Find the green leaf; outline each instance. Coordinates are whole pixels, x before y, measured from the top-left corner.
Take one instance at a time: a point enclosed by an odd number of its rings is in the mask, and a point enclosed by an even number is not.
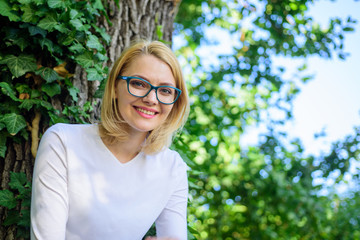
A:
[[[111,40],[111,38],[109,34],[107,34],[106,30],[103,28],[99,28],[99,27],[95,25],[94,27],[96,31],[96,32],[100,33],[101,37],[104,39],[107,44],[109,44]]]
[[[6,150],[7,150],[6,143],[7,138],[4,132],[1,132],[0,135],[0,157],[5,158]],[[0,130],[4,128],[6,126],[2,123],[0,123]]]
[[[88,68],[87,70],[86,68],[87,76],[87,80],[89,81],[93,81],[97,80],[101,81],[103,78],[104,77],[100,74],[98,72],[95,68]]]
[[[0,15],[7,17],[11,20],[9,21],[19,21],[20,19],[20,17],[15,13],[17,12],[13,12],[10,6],[6,0],[0,0]]]
[[[32,56],[28,55],[21,55],[19,56],[9,55],[4,58],[5,59],[0,60],[0,64],[7,64],[11,72],[15,77],[19,77],[23,75],[28,72],[32,72],[36,70],[37,68],[36,62],[34,58]]]
[[[82,44],[78,43],[76,43],[74,44],[69,47],[70,51],[80,53],[84,51],[85,49]]]
[[[20,109],[26,109],[28,112],[33,106],[34,105],[38,105],[40,104],[40,100],[38,99],[24,99],[22,103],[19,106]]]
[[[44,101],[40,101],[40,105],[48,110],[53,110],[53,109],[52,105],[48,102]]]
[[[43,29],[39,27],[35,26],[30,26],[28,29],[31,36],[36,36],[34,35],[39,34],[44,38],[46,37],[47,32]]]
[[[87,47],[101,51],[103,48],[103,47],[98,38],[94,35],[90,35],[88,40],[86,44]]]
[[[35,22],[37,20],[37,16],[35,15],[35,11],[32,9],[30,5],[24,5],[20,7],[23,12],[22,18],[21,18],[23,22]]]
[[[24,38],[19,37],[19,38],[14,39],[13,43],[20,47],[21,51],[22,51],[29,45],[29,41],[24,39]]]
[[[2,93],[8,96],[13,100],[15,101],[19,101],[21,100],[17,98],[15,94],[15,92],[9,84],[5,82],[0,82],[0,85]]]
[[[24,186],[27,182],[27,178],[25,174],[26,173],[20,172],[10,172],[10,179],[9,186],[11,189],[15,189],[19,191],[20,192],[22,192],[24,188]]]
[[[41,28],[49,31],[49,32],[53,31],[55,27],[58,23],[56,19],[53,16],[49,15],[51,16],[47,16],[39,22],[37,26]]]
[[[25,4],[29,4],[33,1],[31,0],[17,0],[20,2],[18,3]]]
[[[45,45],[49,51],[49,52],[53,52],[54,50],[54,46],[53,42],[49,39],[48,38],[44,38],[39,41],[40,45],[42,48],[43,50]]]
[[[84,30],[83,28],[84,26],[81,20],[79,19],[72,19],[71,21],[70,19],[70,24],[76,28],[74,29],[81,30],[79,31]]]
[[[68,119],[61,117],[51,112],[47,113],[49,114],[50,118],[51,125],[58,123],[67,123],[69,122]]]
[[[0,118],[0,121],[4,123],[5,124],[8,131],[11,135],[15,135],[22,129],[26,127],[26,121],[23,116],[19,115],[15,113],[8,113],[10,114],[6,114]]]
[[[79,55],[75,58],[76,62],[80,64],[82,67],[87,68],[88,68],[94,65],[94,62],[92,53],[88,52],[85,53],[80,55]]]
[[[70,18],[73,19],[81,17],[83,14],[84,13],[79,13],[77,10],[73,9],[71,9],[70,12]]]
[[[7,218],[4,220],[3,225],[5,226],[9,226],[13,224],[15,224],[20,220],[20,216],[18,212],[13,210],[11,211],[9,211],[8,214]]]
[[[72,35],[67,35],[69,36],[65,36],[67,37],[61,41],[62,44],[66,46],[67,46],[73,43],[75,39]]]
[[[78,94],[80,92],[78,88],[74,87],[72,87],[68,89],[69,93],[74,101],[76,102],[78,99],[77,93]]]
[[[52,8],[65,8],[66,6],[64,1],[60,0],[48,0],[47,2],[49,7]]]
[[[11,209],[15,208],[17,204],[17,202],[15,198],[13,193],[11,191],[7,190],[1,190],[0,193],[0,206],[7,207],[5,208]]]
[[[34,72],[38,75],[39,75],[49,83],[54,81],[60,78],[57,72],[52,69],[48,67],[43,67],[38,70]]]
[[[42,85],[41,89],[48,95],[51,97],[55,96],[56,95],[61,93],[61,88],[59,84],[57,83],[47,83],[43,85]]]
[[[94,2],[93,7],[96,9],[103,10],[104,11],[105,10],[103,5],[101,1],[102,0],[95,0],[95,4]]]
[[[67,33],[72,32],[63,24],[59,24],[54,27],[54,28],[60,32],[62,33],[69,34]]]

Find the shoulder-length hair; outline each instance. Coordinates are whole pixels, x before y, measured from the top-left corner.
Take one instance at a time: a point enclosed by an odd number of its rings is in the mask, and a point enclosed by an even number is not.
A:
[[[142,151],[148,154],[156,153],[165,148],[170,146],[176,132],[182,128],[187,119],[189,111],[189,99],[185,81],[183,77],[180,65],[175,55],[169,47],[162,43],[157,41],[147,41],[141,40],[134,43],[124,50],[121,55],[112,68],[105,87],[101,110],[101,120],[99,127],[100,136],[106,139],[111,143],[118,141],[126,141],[129,136],[128,132],[129,126],[125,121],[118,110],[117,101],[115,98],[115,88],[118,81],[117,77],[122,74],[125,70],[137,57],[145,55],[150,55],[154,56],[165,63],[169,66],[175,79],[176,85],[182,92],[178,99],[175,103],[165,122],[156,128],[149,132],[145,142],[142,147]]]

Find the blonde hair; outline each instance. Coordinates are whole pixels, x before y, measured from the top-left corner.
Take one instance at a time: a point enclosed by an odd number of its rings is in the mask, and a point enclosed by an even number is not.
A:
[[[121,141],[126,141],[129,137],[128,131],[129,126],[125,121],[118,110],[117,101],[115,98],[115,88],[117,81],[117,77],[122,74],[125,70],[137,57],[145,55],[151,55],[156,57],[165,63],[169,66],[175,79],[176,85],[182,92],[178,99],[175,103],[165,122],[156,128],[150,131],[142,148],[143,153],[150,154],[158,152],[164,148],[170,146],[176,132],[182,128],[187,119],[189,111],[189,100],[185,82],[182,73],[180,65],[176,57],[169,47],[162,43],[157,41],[146,41],[142,40],[133,43],[126,49],[122,53],[120,57],[115,63],[111,71],[106,84],[102,103],[101,114],[101,122],[99,126],[100,137],[108,139],[110,142]]]

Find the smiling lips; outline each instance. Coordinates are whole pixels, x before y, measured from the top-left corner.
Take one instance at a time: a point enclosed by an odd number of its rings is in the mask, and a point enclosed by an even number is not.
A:
[[[148,110],[143,108],[137,107],[135,107],[135,109],[138,113],[140,115],[145,118],[149,118],[147,119],[151,118],[155,117],[155,116],[158,112],[152,110]]]

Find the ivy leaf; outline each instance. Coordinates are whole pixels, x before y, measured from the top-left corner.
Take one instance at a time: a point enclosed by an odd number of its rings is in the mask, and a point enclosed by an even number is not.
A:
[[[47,2],[49,7],[52,8],[65,8],[66,6],[64,1],[60,0],[48,0]]]
[[[23,116],[19,115],[15,113],[8,113],[10,114],[6,114],[0,118],[0,121],[4,123],[5,124],[8,131],[11,135],[15,135],[22,129],[26,127],[26,121]]]
[[[32,72],[36,70],[37,66],[35,60],[32,56],[28,55],[21,55],[19,56],[9,55],[4,58],[5,59],[0,60],[0,64],[7,64],[11,72],[15,77],[19,77],[23,75],[28,72]]]
[[[26,109],[28,111],[36,104],[37,106],[40,102],[40,100],[38,99],[24,99],[22,103],[19,106],[20,109]]]
[[[51,112],[48,112],[50,119],[51,125],[58,123],[67,123],[69,122],[68,119],[61,117]]]
[[[81,17],[83,14],[84,13],[79,13],[77,10],[73,9],[71,9],[70,12],[70,18],[73,19]]]
[[[0,15],[8,17],[10,20],[11,21],[19,21],[20,19],[20,17],[12,11],[11,7],[9,6],[8,1],[4,0],[0,0]]]
[[[101,81],[103,78],[104,77],[100,74],[98,72],[95,68],[88,68],[87,70],[86,68],[87,76],[87,80],[89,81],[93,81],[97,80]]]
[[[49,32],[53,31],[55,27],[58,23],[56,19],[52,16],[48,16],[46,17],[39,22],[37,26],[41,28],[49,31]]]
[[[30,26],[28,29],[31,36],[33,36],[37,34],[40,34],[44,39],[46,36],[47,32],[43,29],[39,27],[35,26]]]
[[[42,85],[41,89],[48,95],[51,97],[55,96],[56,95],[61,93],[61,88],[59,84],[55,83],[47,83],[43,85]]]
[[[59,77],[58,73],[52,69],[48,67],[43,67],[41,68],[35,72],[38,76],[39,75],[49,83],[54,81],[58,79]]]
[[[44,38],[39,41],[39,42],[41,46],[41,47],[43,50],[45,45],[49,51],[52,52],[54,51],[54,46],[53,42],[49,39],[48,38]]]
[[[15,92],[8,83],[4,82],[0,82],[0,85],[2,93],[10,97],[12,100],[17,101],[21,101],[16,97]]]
[[[20,216],[18,212],[13,210],[14,211],[9,211],[8,214],[7,218],[4,220],[3,225],[5,226],[9,226],[16,223],[20,220]]]
[[[86,52],[86,53],[79,55],[75,58],[76,62],[80,64],[81,66],[85,68],[89,68],[89,67],[93,66],[94,63],[93,56],[90,52]]]
[[[105,41],[105,42],[109,44],[111,40],[111,38],[109,34],[108,35],[104,28],[99,28],[99,27],[95,25],[94,27],[96,31],[97,32],[98,32]]]
[[[16,207],[17,203],[17,202],[12,192],[8,190],[1,190],[0,193],[0,206],[3,206],[9,209],[12,209]]]
[[[72,19],[71,21],[70,19],[70,23],[73,27],[74,25],[74,28],[80,31],[87,30],[80,19]]]
[[[35,15],[35,11],[29,6],[31,5],[23,5],[25,6],[21,6],[21,10],[23,11],[23,14],[21,18],[23,22],[35,22],[37,20],[37,16]]]
[[[20,47],[21,51],[22,51],[29,45],[29,41],[24,39],[25,38],[16,38],[18,39],[14,39],[13,43]]]
[[[7,150],[6,143],[7,138],[4,132],[3,131],[0,135],[0,157],[5,158],[6,150]],[[2,123],[0,123],[0,130],[4,128],[6,126]]]
[[[40,105],[48,110],[53,110],[53,109],[52,105],[48,102],[42,100],[41,102],[40,100]]]
[[[69,93],[74,101],[76,102],[78,99],[77,93],[78,94],[80,92],[78,88],[74,87],[72,87],[68,89]]]
[[[68,48],[73,52],[77,52],[80,53],[84,51],[85,49],[82,44],[78,43],[76,43],[72,45]]]
[[[54,27],[54,28],[60,32],[63,33],[67,34],[71,31],[63,24],[59,24]]]
[[[103,45],[102,45],[97,37],[93,35],[90,35],[88,40],[86,44],[87,47],[101,51],[103,49]]]
[[[22,192],[27,181],[27,177],[26,177],[25,173],[21,172],[10,172],[10,179],[9,186],[11,189],[15,189],[19,191],[20,193]]]

